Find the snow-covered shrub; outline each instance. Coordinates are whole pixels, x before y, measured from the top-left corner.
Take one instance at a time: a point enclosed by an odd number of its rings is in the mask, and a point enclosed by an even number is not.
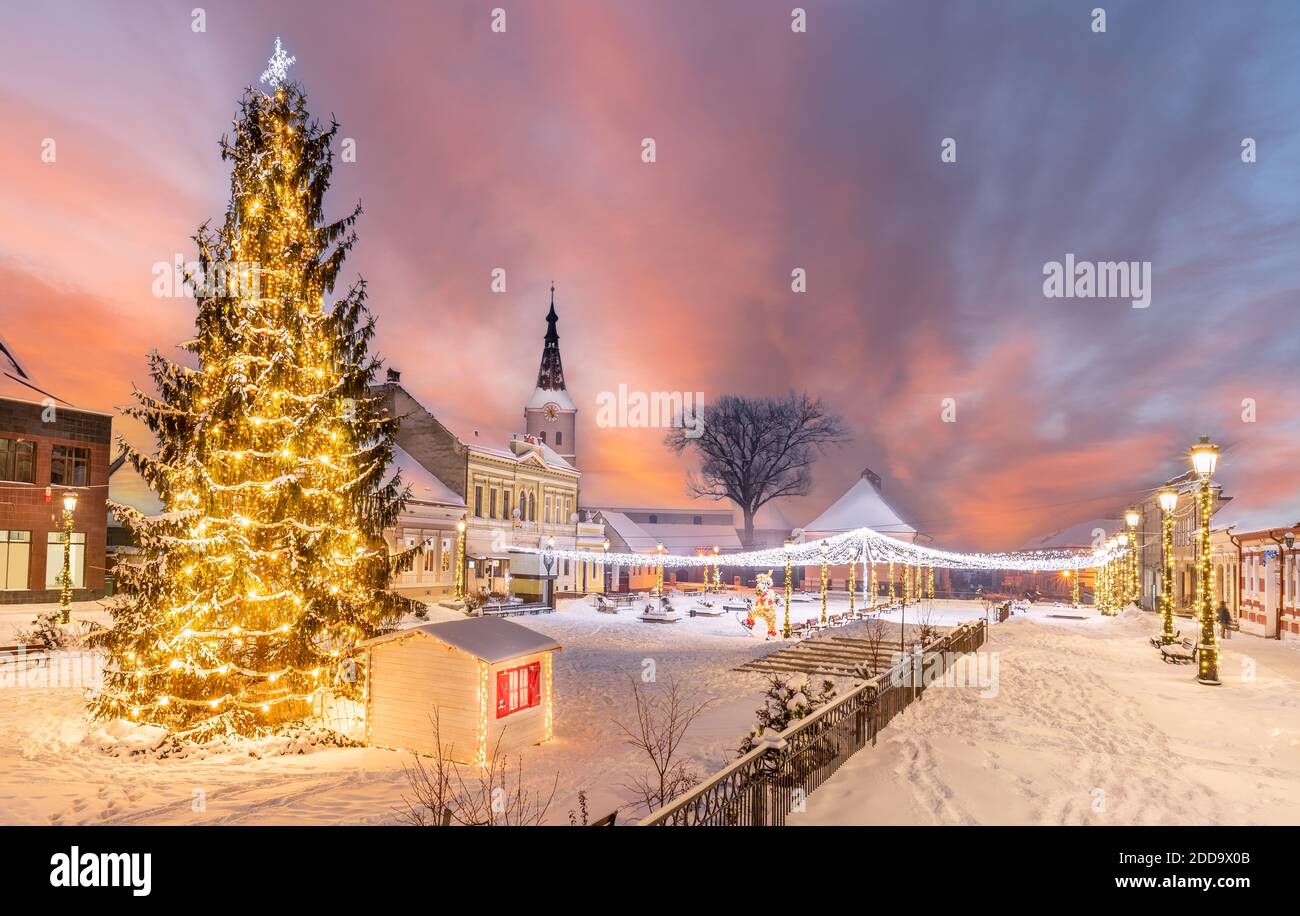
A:
[[[75,632],[59,624],[59,612],[51,612],[37,615],[31,630],[18,630],[14,635],[16,643],[20,645],[41,647],[48,649],[55,649],[73,645],[78,641]]]
[[[814,711],[830,702],[835,696],[834,682],[824,679],[819,688],[815,687],[810,679],[789,677],[773,674],[768,676],[769,684],[765,694],[765,704],[757,710],[757,725],[743,738],[737,756],[742,756],[754,748],[759,740],[772,737],[783,731],[796,721],[804,718]]]

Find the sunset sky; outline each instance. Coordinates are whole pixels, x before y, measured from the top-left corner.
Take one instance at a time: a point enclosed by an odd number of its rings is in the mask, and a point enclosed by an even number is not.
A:
[[[1004,548],[1105,512],[1185,468],[1185,449],[1203,433],[1227,447],[1219,473],[1244,525],[1291,525],[1300,517],[1300,280],[1300,4],[1256,2],[807,2],[808,33],[791,33],[790,2],[697,0],[207,3],[205,32],[191,31],[191,10],[204,2],[81,4],[52,0],[0,12],[0,332],[43,386],[86,408],[124,406],[133,383],[147,387],[146,353],[169,353],[193,330],[194,301],[152,297],[153,264],[195,254],[190,237],[204,220],[220,221],[230,189],[217,144],[280,35],[314,111],[356,141],[357,161],[336,166],[331,216],[363,202],[360,238],[343,275],[368,279],[380,353],[432,410],[503,438],[522,427],[522,406],[534,387],[552,279],[568,386],[578,406],[584,504],[685,505],[685,461],[662,447],[663,430],[597,429],[596,395],[619,388],[763,395],[806,389],[844,416],[854,439],[817,462],[813,495],[782,507],[793,524],[810,520],[870,465],[905,515],[947,547]],[[1127,299],[1045,299],[1043,265],[1065,258],[1152,262],[1152,305],[1134,310]],[[492,268],[508,270],[508,293],[490,292]],[[489,31],[493,6],[507,10],[507,32]],[[808,270],[808,292],[790,292],[793,268]],[[1090,9],[1107,8],[1107,32],[1091,31]],[[957,423],[941,422],[942,398],[956,399]],[[940,143],[955,138],[958,162],[940,162]],[[657,162],[640,161],[644,137],[657,141]],[[1258,162],[1242,163],[1244,137],[1257,141]],[[1256,422],[1242,422],[1242,399],[1256,400]],[[121,419],[114,428],[143,443],[142,430]],[[44,139],[56,140],[56,162],[41,161]]]

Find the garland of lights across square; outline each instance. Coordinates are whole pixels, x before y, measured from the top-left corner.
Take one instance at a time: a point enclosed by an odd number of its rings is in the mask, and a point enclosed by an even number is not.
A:
[[[894,584],[893,567],[895,563],[903,563],[911,576],[910,567],[930,566],[934,568],[1039,572],[1057,572],[1064,570],[1099,569],[1124,559],[1132,549],[1112,543],[1091,550],[1055,549],[1034,551],[961,553],[900,541],[865,527],[838,535],[788,546],[740,552],[727,555],[727,566],[767,570],[784,566],[788,558],[791,565],[802,567],[845,565],[853,562],[866,549],[874,562],[888,562],[891,596]],[[706,568],[719,562],[715,556],[678,555],[665,552],[655,558],[661,568]],[[515,552],[546,555],[578,561],[586,558],[586,552],[562,548],[514,547]],[[633,553],[609,553],[606,562],[630,566],[645,563],[645,555]],[[920,573],[918,568],[908,590],[915,595]]]

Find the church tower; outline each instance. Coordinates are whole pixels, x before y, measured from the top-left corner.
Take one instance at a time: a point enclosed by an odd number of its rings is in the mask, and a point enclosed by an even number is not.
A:
[[[524,410],[526,434],[539,438],[569,463],[576,466],[576,407],[566,390],[559,346],[559,337],[556,327],[558,319],[554,303],[554,285],[552,282],[550,308],[547,318],[547,328],[536,387]]]

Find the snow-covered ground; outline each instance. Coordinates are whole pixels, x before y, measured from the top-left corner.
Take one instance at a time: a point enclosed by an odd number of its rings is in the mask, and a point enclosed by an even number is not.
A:
[[[998,653],[997,697],[981,700],[978,689],[936,689],[890,726],[877,747],[863,750],[809,799],[809,810],[791,823],[1295,823],[1300,818],[1300,647],[1237,636],[1225,646],[1223,688],[1196,687],[1191,668],[1163,665],[1144,641],[1158,623],[1149,615],[1075,621],[1046,617],[1069,609],[1039,608],[994,627],[987,649]],[[226,753],[180,759],[110,755],[103,750],[101,724],[86,721],[78,688],[0,688],[0,824],[396,823],[407,783],[403,768],[410,755],[372,748],[332,748],[302,755],[272,756]],[[631,682],[652,662],[659,685],[674,677],[711,705],[685,740],[684,750],[701,776],[727,762],[752,721],[765,683],[761,675],[733,670],[737,665],[781,646],[747,634],[734,617],[687,618],[670,625],[641,623],[629,612],[600,614],[585,602],[571,601],[556,614],[516,619],[554,637],[565,647],[555,658],[556,739],[523,752],[528,783],[547,791],[559,780],[548,820],[563,822],[585,788],[592,817],[626,805],[629,795],[620,785],[645,768],[613,723],[630,715]],[[936,602],[934,622],[945,626],[984,616],[974,602]],[[30,622],[34,609],[0,608],[0,639]],[[794,605],[795,619],[820,613],[816,602]],[[105,621],[99,608],[86,604],[73,615]],[[1255,680],[1241,674],[1245,657],[1254,658]],[[431,620],[453,615],[434,607]]]
[[[1300,642],[1265,640],[1236,634],[1222,644],[1221,687],[1198,686],[1193,666],[1163,664],[1145,639],[1159,629],[1156,617],[1131,609],[1119,618],[1058,619],[1047,615],[1075,611],[1037,607],[992,629],[986,650],[998,653],[996,696],[985,697],[975,688],[936,689],[887,728],[877,747],[860,752],[809,798],[807,812],[791,816],[790,824],[1300,824]]]
[[[408,785],[403,769],[410,756],[381,749],[333,748],[299,756],[252,757],[245,754],[225,754],[179,760],[113,756],[103,752],[101,725],[85,721],[79,688],[0,689],[0,823],[394,823]],[[645,768],[616,727],[615,719],[631,720],[631,683],[652,663],[658,685],[677,678],[692,696],[712,702],[686,739],[684,749],[701,777],[727,763],[753,720],[766,682],[760,674],[732,670],[738,665],[782,646],[747,633],[735,616],[685,618],[674,624],[641,623],[630,610],[614,615],[599,613],[585,601],[563,601],[557,614],[514,619],[556,638],[564,647],[555,660],[556,724],[554,741],[526,750],[522,758],[530,784],[547,789],[559,778],[549,820],[564,822],[580,790],[586,790],[593,818],[627,805],[629,795],[620,785]],[[0,608],[0,645],[11,642],[10,634],[29,625],[36,608]],[[936,610],[935,618],[958,622],[983,613],[967,605]],[[77,605],[73,617],[107,623],[107,616],[93,604]],[[794,603],[792,616],[796,620],[820,614],[820,603]],[[461,615],[433,606],[428,620],[457,619]],[[847,601],[831,601],[831,613],[846,609]]]

